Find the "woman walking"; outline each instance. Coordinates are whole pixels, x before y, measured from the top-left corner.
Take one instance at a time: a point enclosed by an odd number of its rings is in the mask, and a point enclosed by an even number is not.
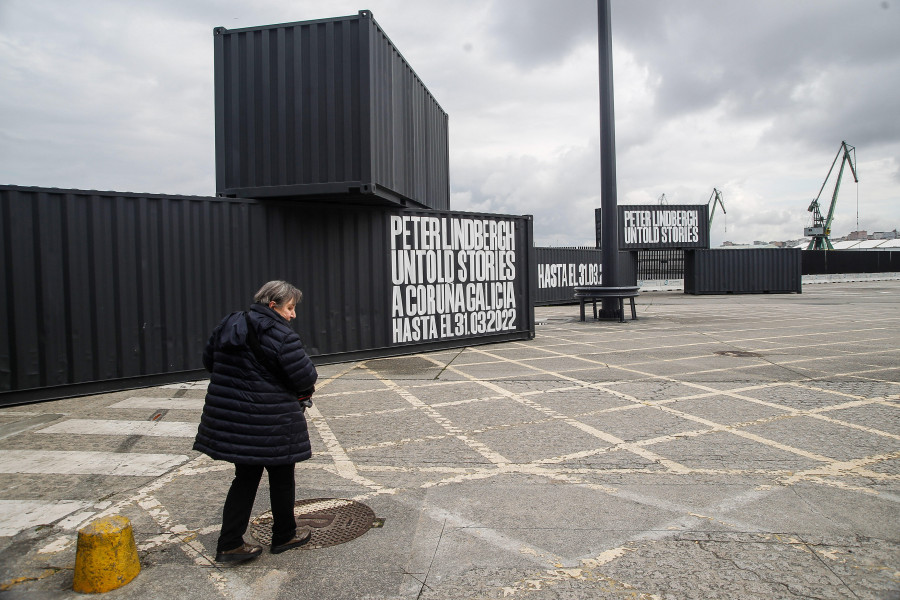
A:
[[[273,523],[271,553],[279,553],[302,545],[310,539],[309,527],[298,530],[294,516],[295,490],[294,468],[296,463],[311,458],[311,449],[304,409],[314,390],[317,373],[298,336],[287,324],[296,316],[295,308],[302,298],[301,290],[284,281],[269,281],[257,292],[249,311],[229,314],[213,331],[203,354],[204,367],[211,373],[204,408],[193,448],[214,458],[235,464],[235,475],[224,503],[221,532],[217,545],[216,561],[235,562],[256,558],[263,551],[260,546],[245,543],[243,536],[246,531],[263,469],[268,472]]]

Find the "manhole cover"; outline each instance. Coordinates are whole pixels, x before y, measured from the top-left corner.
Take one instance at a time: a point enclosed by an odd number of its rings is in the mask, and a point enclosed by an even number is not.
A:
[[[352,500],[340,499],[319,498],[296,501],[294,512],[298,527],[309,526],[313,532],[309,542],[301,547],[309,549],[329,547],[350,541],[362,535],[374,526],[380,526],[372,509],[361,503]],[[270,510],[252,521],[250,525],[250,533],[257,540],[266,545],[271,545],[273,516]]]
[[[756,352],[733,350],[726,351],[718,351],[714,353],[722,356],[739,357],[761,357],[762,355]]]

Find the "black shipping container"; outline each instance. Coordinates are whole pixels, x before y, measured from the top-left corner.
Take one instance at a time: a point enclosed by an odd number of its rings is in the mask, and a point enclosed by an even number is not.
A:
[[[251,198],[330,198],[336,201],[354,200],[442,210],[449,210],[448,116],[367,10],[354,16],[229,30],[221,26],[214,30],[215,54],[216,182],[219,196]]]
[[[869,273],[900,272],[900,250],[804,250],[802,254],[803,274],[808,275],[850,273]]]
[[[599,249],[570,247],[536,247],[534,260],[536,272],[533,276],[536,285],[535,300],[536,305],[547,305],[577,303],[574,296],[574,286],[600,285],[602,281],[602,253]],[[619,273],[621,286],[632,286],[637,285],[635,265],[636,252],[619,252]]]
[[[534,337],[531,282],[532,224],[530,217],[397,209],[373,206],[347,208],[321,204],[0,186],[0,405],[203,378],[201,354],[211,330],[227,313],[248,308],[255,291],[269,279],[286,279],[305,293],[293,324],[318,364]]]
[[[706,250],[686,250],[685,258],[684,292],[688,294],[765,293],[802,293],[802,266],[801,249],[708,249]]]

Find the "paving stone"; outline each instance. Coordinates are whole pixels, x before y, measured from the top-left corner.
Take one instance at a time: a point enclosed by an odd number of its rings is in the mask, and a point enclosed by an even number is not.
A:
[[[0,409],[0,462],[15,451],[100,451],[132,456],[155,453],[185,456],[186,460],[159,476],[0,473],[0,511],[24,502],[53,502],[53,517],[0,538],[0,594],[14,598],[77,598],[71,587],[77,526],[103,514],[121,514],[132,521],[144,571],[130,584],[107,595],[122,599],[153,597],[413,600],[479,598],[566,599],[900,598],[900,355],[896,350],[900,280],[805,287],[802,295],[689,296],[676,293],[645,293],[639,300],[637,322],[580,322],[574,306],[538,308],[536,339],[401,357],[322,366],[314,408],[308,413],[314,457],[297,467],[297,497],[350,499],[370,506],[383,525],[339,546],[263,555],[251,563],[227,568],[213,564],[223,501],[234,467],[194,453],[190,437],[110,434],[108,422],[198,423],[201,412],[143,404],[113,406],[131,398],[203,400],[206,380]],[[75,435],[40,430],[75,420],[98,424]],[[264,476],[252,513],[255,518],[269,511],[268,484]],[[823,326],[810,332],[809,310]],[[22,517],[0,513],[4,527]],[[57,516],[60,505],[73,513]]]

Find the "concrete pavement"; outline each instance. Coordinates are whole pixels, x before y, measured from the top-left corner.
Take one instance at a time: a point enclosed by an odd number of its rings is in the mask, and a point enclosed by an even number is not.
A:
[[[297,468],[298,499],[341,498],[366,504],[384,524],[344,544],[264,556],[243,566],[223,567],[212,561],[224,497],[232,469],[190,450],[205,391],[204,381],[0,409],[0,595],[12,598],[70,598],[77,529],[99,516],[118,513],[132,520],[144,570],[133,582],[104,596],[111,598],[314,598],[318,599],[597,598],[900,598],[900,280],[806,285],[802,295],[688,296],[672,292],[645,293],[637,300],[639,321],[579,323],[577,306],[538,308],[535,340],[321,367],[314,408],[309,412],[315,457]],[[258,518],[269,509],[264,477],[254,512]]]

